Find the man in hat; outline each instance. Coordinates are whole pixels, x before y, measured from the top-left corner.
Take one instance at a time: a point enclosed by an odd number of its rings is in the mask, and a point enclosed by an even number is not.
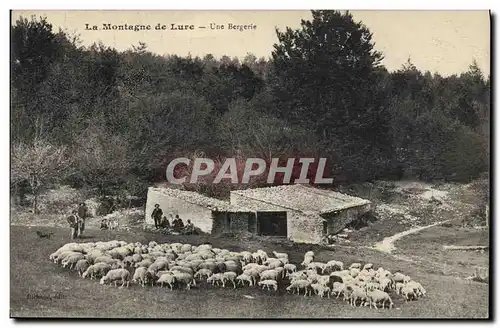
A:
[[[159,204],[155,204],[155,207],[151,215],[151,216],[153,219],[155,224],[155,228],[158,229],[160,227],[162,215],[163,215],[163,212],[159,206]]]
[[[67,221],[71,229],[71,239],[74,239],[78,237],[78,231],[79,223],[79,219],[77,214],[77,210],[73,210],[70,216],[67,217]]]
[[[83,203],[80,203],[78,207],[77,214],[79,218],[79,223],[77,235],[79,237],[81,237],[85,228],[85,221],[88,215],[88,210],[86,204],[82,202]]]

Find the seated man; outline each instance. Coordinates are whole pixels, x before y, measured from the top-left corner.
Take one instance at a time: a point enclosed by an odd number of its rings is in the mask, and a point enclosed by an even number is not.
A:
[[[170,224],[166,216],[163,216],[160,223],[160,228],[165,229],[166,229],[170,228]]]
[[[100,226],[100,230],[107,230],[108,228],[108,223],[106,219],[103,219],[101,222]]]
[[[182,232],[184,225],[182,221],[179,216],[180,215],[176,215],[175,219],[173,223],[173,227],[174,231],[178,232]]]
[[[192,222],[188,218],[187,223],[184,229],[184,234],[193,234],[194,230],[194,226]]]

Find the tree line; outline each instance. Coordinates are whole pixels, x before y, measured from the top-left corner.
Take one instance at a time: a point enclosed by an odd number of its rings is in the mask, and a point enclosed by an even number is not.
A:
[[[312,20],[302,20],[299,29],[276,30],[277,40],[270,58],[258,58],[250,53],[242,60],[229,57],[160,55],[150,52],[142,41],[123,52],[99,43],[83,47],[78,37],[61,30],[55,31],[45,17],[20,18],[11,27],[11,190],[17,194],[34,193],[57,182],[95,189],[99,195],[115,194],[125,190],[133,194],[142,194],[146,186],[165,179],[165,169],[172,158],[202,155],[213,159],[259,157],[263,159],[301,157],[327,157],[327,174],[338,184],[385,179],[411,178],[425,180],[469,181],[489,169],[490,77],[485,77],[472,58],[468,72],[445,77],[435,73],[421,71],[409,60],[400,69],[390,72],[382,64],[383,54],[375,50],[371,31],[348,12],[330,11],[312,11]],[[186,186],[216,196],[223,196],[232,186],[205,186]]]

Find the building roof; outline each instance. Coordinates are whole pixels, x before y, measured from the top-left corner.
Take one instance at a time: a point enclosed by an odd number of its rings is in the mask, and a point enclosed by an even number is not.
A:
[[[307,213],[324,214],[372,203],[365,199],[360,198],[329,190],[325,190],[299,184],[285,185],[271,187],[231,191],[233,193],[249,198],[275,205]]]
[[[164,188],[150,187],[151,190],[173,197],[183,200],[187,202],[205,207],[214,211],[227,212],[250,212],[254,211],[245,208],[241,206],[238,206],[222,200],[205,196],[196,192],[170,188]]]

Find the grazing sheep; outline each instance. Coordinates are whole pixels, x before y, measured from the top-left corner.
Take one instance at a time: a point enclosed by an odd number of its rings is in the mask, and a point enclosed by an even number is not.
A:
[[[303,289],[305,290],[304,296],[311,295],[312,291],[311,290],[311,282],[310,282],[307,280],[295,280],[285,289],[288,291],[292,291],[292,294],[294,294],[294,290],[296,290],[298,295],[299,293],[300,295],[300,290]]]
[[[153,277],[150,271],[146,270],[148,269],[144,267],[138,267],[135,271],[132,280],[132,282],[136,283],[140,283],[144,288],[149,281],[153,282]]]
[[[239,283],[243,286],[245,286],[245,281],[249,283],[249,286],[253,286],[253,281],[254,283],[253,277],[247,274],[244,273],[240,275],[236,276],[237,284]]]
[[[274,280],[278,281],[280,274],[279,272],[273,269],[269,270],[267,270],[260,273],[260,280]]]
[[[359,299],[360,302],[360,306],[364,304],[367,300],[367,296],[365,291],[362,288],[354,286],[347,286],[346,290],[347,289],[349,296],[348,295],[349,302],[352,307],[356,307],[356,304]]]
[[[88,261],[84,259],[80,259],[76,264],[74,268],[75,272],[76,270],[80,276],[87,270],[90,265]]]
[[[368,263],[364,265],[363,270],[368,270],[373,269],[373,265],[372,263]]]
[[[351,277],[355,278],[360,274],[360,270],[357,268],[351,268],[349,273]]]
[[[263,280],[259,282],[258,281],[258,285],[263,287],[261,288],[264,289],[270,290],[270,288],[273,288],[276,292],[278,288],[278,284],[277,281],[273,280]]]
[[[94,264],[99,263],[105,263],[111,265],[111,263],[115,262],[115,260],[109,256],[105,256],[100,256],[96,258],[95,257]]]
[[[303,267],[307,267],[308,264],[314,261],[314,255],[307,255],[307,252],[306,255],[304,257],[303,263],[302,261],[301,264]]]
[[[117,284],[117,281],[120,280],[122,281],[122,285],[119,287],[123,287],[126,283],[128,288],[129,287],[129,283],[130,273],[128,270],[124,269],[113,269],[115,270],[110,270],[105,276],[101,278],[100,283],[102,285],[103,285],[110,282],[114,282],[116,288]]]
[[[193,276],[188,273],[176,271],[175,270],[174,274],[177,283],[182,283],[186,284],[186,289],[190,290],[191,284],[196,285],[196,283]]]
[[[405,275],[399,272],[396,272],[392,277],[392,279],[394,283],[395,284],[399,282],[402,283],[404,283],[405,277]]]
[[[311,287],[316,294],[323,298],[326,293],[329,299],[330,297],[330,288],[324,285],[319,283],[314,283],[316,284],[311,284]]]
[[[234,289],[236,289],[236,281],[237,275],[236,273],[231,271],[228,271],[223,273],[222,287],[225,287],[226,281],[228,281],[232,282]]]
[[[355,268],[361,270],[361,264],[359,263],[353,263],[349,266],[348,270],[349,268],[349,270]]]
[[[395,288],[396,294],[399,294],[397,295],[401,294],[401,291],[402,289],[405,285],[402,283],[399,282],[395,284]]]
[[[207,279],[207,283],[214,285],[212,286],[216,286],[220,283],[221,287],[222,286],[224,278],[223,274],[221,273],[218,273],[214,274],[208,278]]]
[[[420,297],[421,296],[425,296],[426,292],[426,291],[421,284],[415,281],[411,281],[407,283],[406,286],[412,287],[416,295]]]
[[[209,277],[213,274],[211,270],[207,269],[199,269],[194,275],[195,278],[199,278],[202,279],[204,277],[208,278]]]
[[[89,267],[82,275],[83,278],[89,277],[91,281],[95,278],[100,278],[105,275],[111,270],[111,266],[105,263],[96,263],[96,264],[89,266]]]
[[[260,277],[260,274],[258,270],[253,269],[249,269],[244,271],[243,274],[251,277],[252,281],[252,285],[256,285],[256,284]]]
[[[408,301],[409,300],[416,300],[417,298],[417,296],[412,286],[403,286],[400,292],[403,296],[406,304]]]
[[[333,285],[333,287],[331,293],[336,296],[336,300],[342,294],[344,294],[346,290],[346,285],[343,283],[338,282],[334,282]]]
[[[169,289],[173,290],[173,287],[176,281],[176,277],[172,274],[166,273],[164,274],[162,274],[156,282],[158,284],[159,284],[162,288],[164,284],[166,284],[171,288]]]
[[[335,271],[339,270],[339,271],[343,270],[343,266],[344,266],[343,262],[334,260],[331,260],[327,262],[323,269],[323,272],[321,273],[325,273],[326,270],[331,270]]]
[[[389,291],[391,284],[392,283],[390,279],[385,277],[379,280],[379,289],[383,291]]]
[[[284,265],[284,269],[286,274],[284,275],[288,276],[290,276],[288,275],[297,271],[297,268],[295,264],[288,263]]]
[[[76,265],[78,261],[83,260],[84,258],[83,254],[72,254],[64,259],[63,261],[62,259],[62,265],[65,269],[67,267],[71,270]]]
[[[152,259],[146,258],[137,263],[135,265],[136,268],[141,267],[149,268],[153,263]]]
[[[381,302],[382,304],[382,308],[386,307],[384,306],[387,301],[389,305],[389,309],[393,307],[393,303],[392,300],[389,295],[385,292],[378,290],[371,290],[367,292],[367,296],[369,301],[370,308],[372,307],[372,303],[376,310],[377,308],[377,303]]]
[[[326,265],[325,263],[319,262],[312,262],[308,264],[307,263],[306,269],[314,270],[318,273],[322,273]]]

